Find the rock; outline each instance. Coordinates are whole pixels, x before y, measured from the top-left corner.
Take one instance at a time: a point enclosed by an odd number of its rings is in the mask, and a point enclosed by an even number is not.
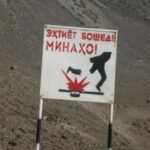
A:
[[[23,97],[23,95],[21,94],[17,95],[20,97]]]
[[[48,118],[48,116],[43,116],[43,120],[47,120]]]
[[[12,77],[14,75],[11,73],[9,73],[9,76]]]
[[[147,133],[150,133],[150,128],[147,128]]]
[[[141,59],[137,60],[140,62],[138,63],[143,63],[143,60]]]
[[[150,20],[150,16],[146,16],[146,19],[149,20]]]
[[[122,145],[121,150],[125,150],[125,147],[123,146]]]
[[[146,103],[150,103],[150,100],[148,99],[147,98]]]
[[[68,138],[66,136],[62,134],[61,137],[61,138],[66,139]]]
[[[3,128],[3,131],[6,131],[6,128]]]
[[[16,146],[18,144],[14,141],[12,140],[7,143],[12,146]]]
[[[16,70],[18,68],[15,66],[10,66],[10,70]]]
[[[118,104],[116,105],[119,110],[123,109],[122,108],[122,106]]]
[[[116,136],[118,136],[118,133],[116,132],[113,134]]]

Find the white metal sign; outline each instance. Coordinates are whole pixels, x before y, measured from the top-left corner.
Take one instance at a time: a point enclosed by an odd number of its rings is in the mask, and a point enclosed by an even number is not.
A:
[[[114,99],[115,79],[116,56],[117,42],[117,30],[109,30],[93,29],[70,27],[46,25],[45,24],[44,31],[43,56],[42,60],[42,64],[41,85],[40,94],[41,98],[61,99],[66,100],[85,101],[96,102],[113,103]]]

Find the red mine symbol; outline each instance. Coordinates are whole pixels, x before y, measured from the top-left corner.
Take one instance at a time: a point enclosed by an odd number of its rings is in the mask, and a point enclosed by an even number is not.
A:
[[[59,89],[59,92],[70,92],[70,96],[73,97],[80,97],[80,93],[85,94],[93,94],[98,95],[102,95],[104,94],[99,92],[85,91],[84,88],[91,82],[86,82],[87,77],[85,77],[81,80],[79,82],[75,76],[74,80],[73,80],[69,77],[67,73],[66,74],[62,68],[62,71],[68,82],[66,83],[68,87],[68,90],[64,89]]]

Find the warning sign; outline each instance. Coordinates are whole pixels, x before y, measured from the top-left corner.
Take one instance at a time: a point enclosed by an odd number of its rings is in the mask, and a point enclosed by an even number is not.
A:
[[[42,61],[41,87],[40,91],[40,95],[42,98],[61,99],[65,100],[86,101],[94,102],[113,103],[114,99],[115,79],[116,54],[117,44],[117,30],[109,30],[93,29],[70,27],[46,25],[45,24],[44,31],[43,56]]]

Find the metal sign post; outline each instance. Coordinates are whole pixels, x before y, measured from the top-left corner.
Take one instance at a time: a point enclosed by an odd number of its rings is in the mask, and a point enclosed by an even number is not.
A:
[[[110,117],[108,131],[108,150],[112,150],[112,133],[113,117],[113,113],[115,86],[116,57],[117,53],[117,41],[118,31],[116,30],[93,29],[87,28],[69,27],[63,26],[45,25],[44,28],[43,53],[42,60],[41,81],[40,92],[40,98],[39,115],[37,123],[36,144],[36,150],[40,150],[40,141],[41,125],[43,105],[43,99],[65,100],[78,101],[85,101],[94,102],[105,103],[110,105]]]
[[[43,109],[43,100],[41,97],[40,102],[39,109],[39,113],[37,122],[37,126],[36,137],[36,150],[40,150],[40,142],[41,128],[42,115]]]
[[[113,114],[114,108],[114,104],[112,104],[114,103],[110,104],[110,115],[108,129],[108,150],[112,150],[112,135],[113,121]]]

